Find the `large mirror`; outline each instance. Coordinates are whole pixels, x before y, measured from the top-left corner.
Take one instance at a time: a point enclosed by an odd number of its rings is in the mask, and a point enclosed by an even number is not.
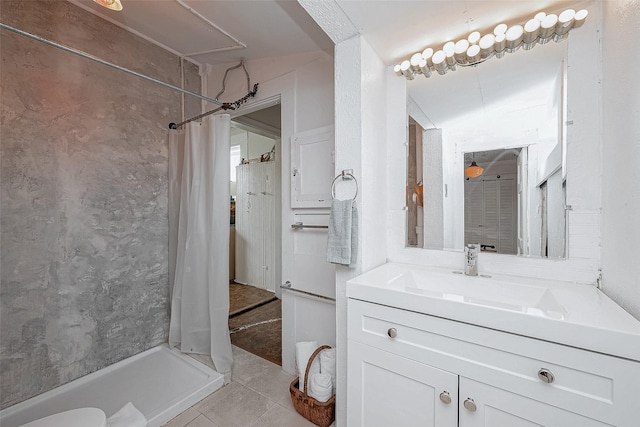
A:
[[[476,67],[460,68],[455,72],[407,81],[408,110],[407,191],[407,246],[461,251],[467,243],[479,243],[483,251],[505,254],[537,257],[564,258],[566,250],[565,186],[566,176],[564,138],[563,132],[566,42],[545,44],[528,51],[518,51],[499,59],[493,59]]]

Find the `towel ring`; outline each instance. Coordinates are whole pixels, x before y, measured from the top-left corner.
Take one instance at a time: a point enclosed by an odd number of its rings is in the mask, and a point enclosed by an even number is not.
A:
[[[356,185],[356,189],[355,194],[352,200],[355,200],[358,194],[358,183],[354,175],[351,173],[347,171],[342,171],[342,173],[338,175],[333,179],[331,187],[331,193],[332,199],[335,199],[335,186],[337,179],[341,177],[344,179],[342,180],[349,179],[347,180],[353,179]]]

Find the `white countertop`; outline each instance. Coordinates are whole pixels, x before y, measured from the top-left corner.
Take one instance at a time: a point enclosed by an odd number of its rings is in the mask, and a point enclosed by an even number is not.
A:
[[[477,276],[473,277],[454,273],[452,269],[393,263],[388,263],[347,281],[347,297],[440,317],[589,350],[640,361],[640,322],[624,310],[593,285],[582,285],[505,275]]]

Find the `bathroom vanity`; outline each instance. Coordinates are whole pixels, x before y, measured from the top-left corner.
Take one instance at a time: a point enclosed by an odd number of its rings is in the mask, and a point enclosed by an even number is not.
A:
[[[389,263],[348,281],[348,426],[462,426],[551,426],[564,427],[613,426],[628,427],[640,425],[640,323],[593,286],[560,283],[508,276],[465,276],[448,269]]]

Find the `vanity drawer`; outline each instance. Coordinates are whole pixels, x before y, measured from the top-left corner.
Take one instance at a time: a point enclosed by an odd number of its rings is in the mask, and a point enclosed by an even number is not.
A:
[[[636,417],[630,411],[640,405],[640,363],[553,343],[481,327],[353,299],[348,300],[348,338],[443,370],[506,390],[614,425],[624,426]]]

